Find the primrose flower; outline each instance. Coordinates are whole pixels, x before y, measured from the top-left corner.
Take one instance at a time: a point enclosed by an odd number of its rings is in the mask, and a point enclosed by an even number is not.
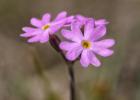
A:
[[[85,25],[88,20],[92,19],[93,18],[89,18],[81,15],[76,15],[76,17],[75,17],[77,21],[78,21],[82,24],[80,25]],[[99,20],[95,20],[94,25],[95,23],[95,26],[101,25],[105,25],[109,23],[109,22],[104,19],[97,19]]]
[[[62,50],[66,51],[66,55],[65,53],[66,58],[70,61],[74,61],[78,58],[80,58],[80,63],[81,63],[83,67],[89,67],[87,66],[91,64],[95,66],[95,67],[99,67],[101,64],[101,63],[96,56],[96,54],[101,56],[103,57],[107,57],[113,54],[113,50],[108,49],[113,46],[115,43],[114,39],[108,39],[100,40],[102,37],[106,35],[106,26],[104,25],[100,25],[96,27],[94,27],[95,23],[94,25],[95,22],[92,18],[85,23],[84,30],[83,34],[80,28],[80,24],[78,23],[72,23],[71,30],[71,31],[64,29],[66,30],[62,30],[62,34],[65,38],[69,40],[70,41],[65,41],[61,42],[59,46]]]
[[[20,36],[29,38],[28,42],[32,43],[33,42],[39,42],[44,43],[48,41],[49,39],[49,35],[51,35],[58,31],[61,28],[68,22],[69,23],[73,18],[73,16],[67,17],[66,18],[67,12],[63,11],[64,12],[59,13],[55,19],[56,20],[50,21],[51,19],[51,15],[48,13],[44,14],[41,20],[36,18],[32,18],[31,20],[31,24],[35,27],[24,27],[23,30],[25,33],[21,34]]]

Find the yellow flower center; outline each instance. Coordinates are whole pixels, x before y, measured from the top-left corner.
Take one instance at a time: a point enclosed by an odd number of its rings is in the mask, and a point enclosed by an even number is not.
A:
[[[87,49],[91,47],[91,42],[86,40],[83,40],[81,44],[82,44],[83,48]]]
[[[46,26],[45,24],[42,28],[42,30],[47,30],[50,26],[48,23]]]

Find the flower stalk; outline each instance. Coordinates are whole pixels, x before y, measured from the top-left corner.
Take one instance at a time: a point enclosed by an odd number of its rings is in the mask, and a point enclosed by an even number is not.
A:
[[[70,95],[70,100],[76,100],[76,93],[75,78],[74,71],[73,64],[74,66],[74,61],[68,61],[65,56],[64,53],[59,47],[60,42],[61,42],[59,38],[55,35],[51,35],[50,38],[50,43],[51,45],[56,51],[60,53],[66,63],[68,67],[69,81]]]
[[[69,83],[70,87],[69,85],[70,89],[70,100],[76,100],[76,92],[75,79],[74,70],[73,66],[74,64],[70,62],[66,64],[68,65],[68,67],[69,79],[70,85]]]

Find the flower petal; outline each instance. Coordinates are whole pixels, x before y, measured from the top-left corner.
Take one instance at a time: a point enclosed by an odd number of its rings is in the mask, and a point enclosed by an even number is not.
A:
[[[97,54],[101,56],[106,57],[110,56],[114,53],[113,50],[107,49],[108,48],[103,48],[99,46],[93,45],[92,50]]]
[[[80,44],[72,42],[68,42],[64,41],[65,42],[61,42],[59,46],[62,50],[69,51],[73,50],[75,48],[80,46]]]
[[[83,39],[83,35],[80,29],[80,24],[77,22],[73,22],[71,26],[71,31],[72,29],[73,34],[75,34],[75,37],[78,37],[80,41],[81,40]]]
[[[67,24],[71,24],[74,20],[74,16],[71,16],[67,17],[66,25]]]
[[[28,27],[24,27],[21,29],[25,32],[33,32],[37,29],[36,28]]]
[[[98,41],[93,43],[93,45],[95,45],[99,47],[106,48],[112,47],[115,43],[115,40],[113,39],[106,39],[104,40]]]
[[[88,56],[88,50],[83,50],[83,52],[82,52],[80,61],[81,65],[85,68],[87,68],[90,63]]]
[[[78,21],[85,22],[86,19],[87,18],[79,14],[75,16],[77,17],[76,18]]]
[[[42,30],[37,29],[36,31],[33,31],[21,34],[20,36],[23,37],[31,37],[36,35],[40,35],[38,34],[42,33]]]
[[[61,20],[67,16],[67,12],[65,11],[59,13],[54,21],[56,21]]]
[[[44,25],[50,22],[51,18],[51,15],[48,13],[47,13],[43,15],[42,20],[42,21]]]
[[[93,52],[93,51],[90,50],[88,53],[89,53],[88,56],[90,63],[96,67],[98,67],[102,64],[101,63]]]
[[[100,19],[95,21],[95,25],[105,25],[109,23],[109,22],[104,19]]]
[[[49,39],[49,34],[47,30],[46,32],[42,33],[40,41],[40,43],[44,43],[48,41]]]
[[[61,33],[66,39],[76,42],[78,42],[79,44],[80,40],[76,35],[75,37],[75,34],[71,31],[67,30],[63,29],[61,32]]]
[[[38,42],[39,42],[40,36],[38,35],[34,37],[33,37],[28,40],[29,43]]]
[[[83,49],[81,46],[79,46],[71,50],[66,53],[66,58],[71,61],[77,60],[75,59],[78,58],[81,53]]]
[[[36,18],[32,18],[31,20],[31,24],[36,27],[40,27],[39,28],[43,25],[42,24],[40,20]]]
[[[106,34],[106,26],[102,25],[101,26],[97,26],[94,30],[94,32],[92,36],[91,35],[91,40],[95,41],[96,40],[100,39],[102,37]]]
[[[57,21],[52,23],[50,29],[50,34],[54,34],[56,32],[61,28],[63,27],[66,22],[66,19],[62,19],[64,20]]]
[[[93,34],[94,28],[94,21],[95,20],[91,19],[87,21],[85,25],[84,33],[84,37],[85,39],[89,39],[89,37]]]

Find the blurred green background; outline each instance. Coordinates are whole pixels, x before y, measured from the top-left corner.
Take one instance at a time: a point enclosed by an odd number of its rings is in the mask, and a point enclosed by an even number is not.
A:
[[[65,63],[61,57],[48,43],[44,44],[28,44],[25,39],[18,36],[22,32],[21,28],[24,26],[29,25],[29,21],[31,17],[36,17],[40,18],[42,14],[50,11],[54,17],[58,12],[65,10],[69,12],[69,14],[82,14],[88,16],[95,17],[96,19],[101,18],[106,18],[110,23],[108,26],[108,33],[107,37],[114,38],[116,39],[117,43],[113,49],[115,50],[115,54],[107,59],[100,58],[103,63],[101,68],[96,68],[91,66],[86,69],[82,68],[78,62],[76,62],[74,68],[76,75],[76,80],[77,94],[78,100],[140,100],[140,35],[140,0],[0,0],[0,100],[69,100],[69,91],[68,74],[67,67]]]

